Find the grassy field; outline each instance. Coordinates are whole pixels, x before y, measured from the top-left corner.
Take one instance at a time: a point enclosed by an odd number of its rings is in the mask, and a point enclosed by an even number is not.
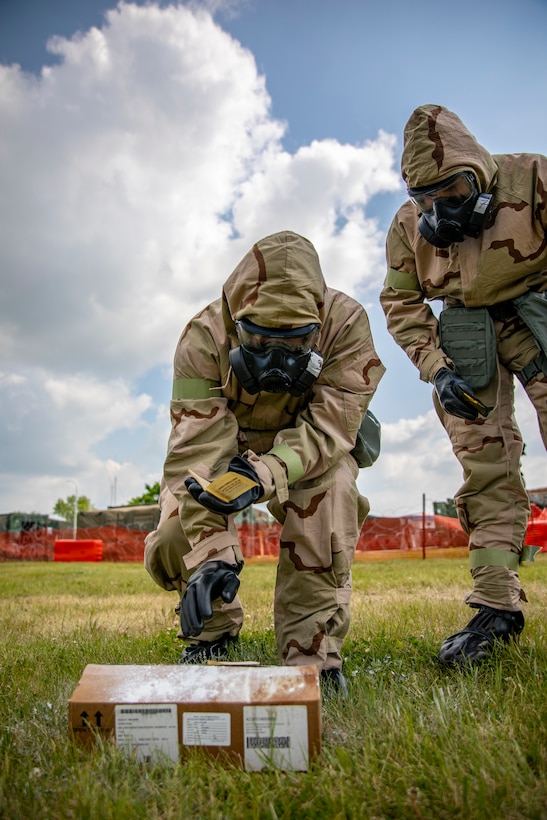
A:
[[[63,818],[146,818],[268,818],[406,818],[506,820],[547,819],[547,556],[542,555],[520,574],[530,603],[526,607],[527,624],[519,644],[505,649],[477,670],[443,670],[434,659],[441,640],[465,625],[471,613],[461,602],[470,584],[466,559],[431,559],[420,561],[359,562],[354,567],[353,624],[345,644],[345,671],[350,687],[350,700],[323,705],[323,752],[307,772],[248,772],[194,755],[183,765],[140,764],[109,743],[85,752],[68,741],[67,703],[87,663],[147,664],[174,663],[182,650],[173,623],[174,596],[156,587],[139,564],[3,563],[0,568],[0,779],[0,818]],[[276,665],[272,609],[275,564],[250,564],[243,570],[241,596],[248,615],[235,658]]]

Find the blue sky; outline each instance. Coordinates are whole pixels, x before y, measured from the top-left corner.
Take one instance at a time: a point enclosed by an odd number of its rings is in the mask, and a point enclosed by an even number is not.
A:
[[[430,390],[388,335],[377,299],[384,273],[383,244],[388,224],[405,195],[398,175],[402,129],[414,106],[438,102],[456,111],[490,152],[545,152],[547,117],[543,90],[547,1],[513,0],[426,4],[340,0],[245,0],[241,2],[126,4],[77,0],[0,0],[0,240],[5,251],[6,281],[0,314],[0,510],[50,511],[57,498],[73,492],[73,483],[99,507],[126,501],[160,476],[169,426],[167,410],[173,349],[185,322],[219,291],[234,265],[259,236],[287,227],[305,234],[317,245],[328,283],[359,298],[367,308],[377,348],[388,369],[371,407],[383,423],[383,454],[373,469],[361,472],[360,487],[370,500],[373,514],[392,515],[420,512],[423,492],[429,503],[451,496],[460,484],[460,470],[431,407]],[[545,455],[530,408],[518,391],[517,412],[527,443],[523,469],[529,488],[545,486]]]

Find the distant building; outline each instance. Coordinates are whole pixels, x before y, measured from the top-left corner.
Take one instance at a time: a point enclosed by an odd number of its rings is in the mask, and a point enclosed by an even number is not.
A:
[[[450,498],[443,502],[438,502],[434,501],[433,504],[434,514],[436,515],[454,518],[458,518],[455,503],[454,498]]]
[[[238,525],[266,525],[270,523],[272,519],[268,512],[254,506],[250,506],[239,513],[235,517],[235,523]]]
[[[547,487],[543,487],[545,488],[541,488],[527,491],[531,503],[532,503],[541,508],[547,508]]]
[[[158,504],[141,504],[137,505],[130,505],[109,507],[105,510],[91,510],[78,512],[78,529],[117,526],[143,532],[149,532],[156,529],[160,515],[160,510]]]
[[[27,533],[40,531],[66,528],[70,526],[65,520],[56,515],[49,516],[44,514],[16,512],[5,514],[0,514],[0,532],[17,533]]]

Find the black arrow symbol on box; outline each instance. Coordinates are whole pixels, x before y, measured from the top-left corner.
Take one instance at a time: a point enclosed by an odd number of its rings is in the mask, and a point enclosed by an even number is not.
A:
[[[101,712],[97,711],[94,715],[96,722],[96,727],[101,727],[101,720],[103,716]],[[82,726],[89,725],[87,719],[89,715],[85,710],[79,715],[82,719]]]

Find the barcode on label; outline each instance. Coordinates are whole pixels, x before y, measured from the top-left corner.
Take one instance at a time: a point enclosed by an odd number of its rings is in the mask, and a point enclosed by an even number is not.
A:
[[[246,742],[247,748],[254,749],[287,748],[290,748],[290,736],[268,737],[258,737],[255,736],[251,737],[247,737]]]
[[[121,714],[143,714],[147,715],[162,714],[170,714],[171,710],[171,707],[162,708],[154,707],[124,708],[123,707],[119,710]]]

